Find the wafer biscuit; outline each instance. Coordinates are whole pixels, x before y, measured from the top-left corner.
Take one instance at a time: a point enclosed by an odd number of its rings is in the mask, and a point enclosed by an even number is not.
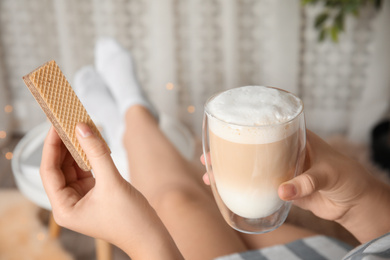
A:
[[[75,128],[77,123],[81,122],[87,124],[96,135],[104,141],[103,138],[82,104],[57,64],[54,60],[46,63],[27,75],[23,77],[25,83],[57,131],[61,139],[81,169],[85,171],[91,170],[91,166],[75,135]]]

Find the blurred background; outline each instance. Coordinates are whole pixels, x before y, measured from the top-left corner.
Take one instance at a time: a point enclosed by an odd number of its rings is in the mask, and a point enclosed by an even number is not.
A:
[[[94,63],[94,44],[99,37],[113,37],[130,50],[134,58],[139,81],[158,110],[176,119],[188,128],[195,140],[199,140],[202,128],[203,106],[208,97],[217,92],[231,88],[247,85],[266,85],[285,89],[299,95],[304,101],[308,128],[342,148],[371,166],[373,141],[372,134],[374,128],[389,119],[390,85],[390,1],[270,0],[106,0],[0,0],[0,188],[16,189],[11,164],[14,146],[33,128],[45,122],[46,118],[22,80],[22,76],[49,60],[55,59],[71,84],[76,71],[83,66]],[[380,144],[390,144],[390,134],[386,139],[381,139]],[[383,152],[385,163],[390,161],[390,154]],[[78,259],[90,259],[79,254]],[[193,156],[199,158],[199,152]]]

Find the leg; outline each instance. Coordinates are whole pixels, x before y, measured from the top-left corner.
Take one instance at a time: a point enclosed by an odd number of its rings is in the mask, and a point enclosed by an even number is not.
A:
[[[295,240],[314,235],[316,233],[287,224],[283,225],[275,231],[266,234],[254,235],[240,233],[235,231],[227,225],[219,212],[209,189],[201,182],[201,174],[194,169],[178,152],[174,147],[164,136],[158,128],[157,123],[147,110],[140,106],[130,108],[126,115],[126,122],[127,126],[124,138],[124,142],[129,155],[131,178],[133,185],[144,194],[155,209],[173,237],[186,259],[208,259],[236,252],[244,251],[248,249],[256,249],[291,242]]]
[[[146,109],[141,106],[132,106],[126,114],[126,129],[124,139],[125,146],[128,152],[132,184],[143,193],[155,209],[166,226],[186,259],[208,259],[227,254],[246,250],[246,247],[235,231],[228,226],[222,218],[208,189],[201,181],[201,175],[193,170],[190,164],[186,161],[166,138],[159,129],[156,121]]]

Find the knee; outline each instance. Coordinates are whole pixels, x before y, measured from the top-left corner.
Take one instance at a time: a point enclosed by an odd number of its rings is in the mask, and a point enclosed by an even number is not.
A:
[[[153,197],[149,202],[155,208],[157,212],[161,213],[162,212],[170,212],[182,209],[200,203],[205,199],[205,195],[202,190],[197,187],[187,187],[185,185],[181,186],[174,185],[165,188],[157,193]]]

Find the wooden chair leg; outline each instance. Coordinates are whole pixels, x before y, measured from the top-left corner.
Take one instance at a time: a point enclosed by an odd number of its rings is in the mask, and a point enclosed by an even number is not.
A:
[[[112,258],[112,245],[107,242],[103,240],[99,239],[95,239],[96,249],[96,259],[99,260],[111,260]]]
[[[49,228],[49,236],[54,239],[58,238],[60,234],[61,230],[61,228],[55,221],[52,212],[50,213]]]

